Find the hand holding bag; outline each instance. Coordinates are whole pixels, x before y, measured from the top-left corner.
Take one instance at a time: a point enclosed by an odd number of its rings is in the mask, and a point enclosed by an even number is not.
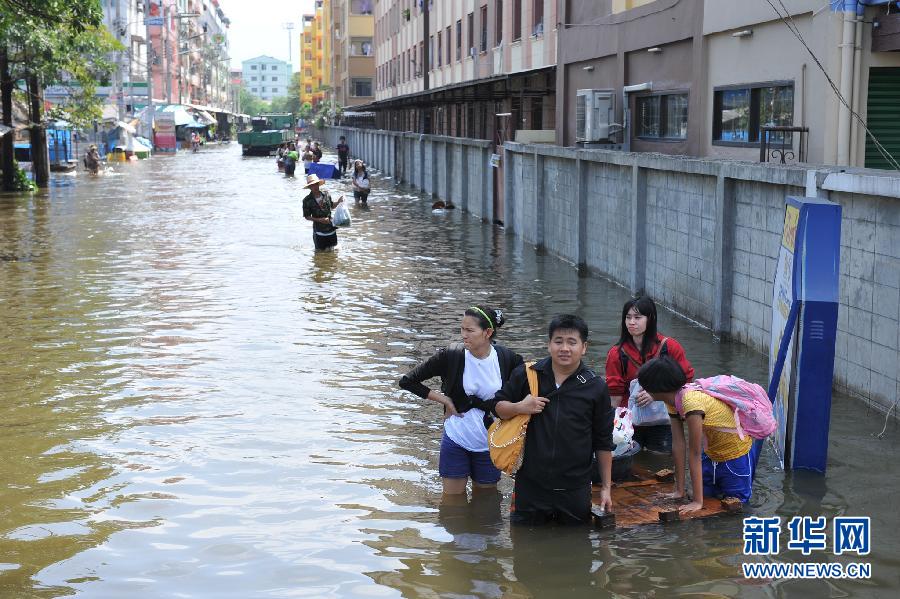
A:
[[[531,414],[520,414],[506,420],[498,419],[490,426],[488,433],[488,442],[491,460],[497,468],[512,476],[516,473],[523,463],[525,439],[528,425],[531,418]],[[539,393],[537,372],[531,368],[535,362],[529,362],[524,365],[531,395],[536,397]]]

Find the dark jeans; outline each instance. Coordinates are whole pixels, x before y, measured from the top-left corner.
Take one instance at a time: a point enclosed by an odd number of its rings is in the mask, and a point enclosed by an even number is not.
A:
[[[337,235],[336,231],[329,235],[320,235],[314,231],[313,234],[314,245],[316,250],[324,250],[333,247],[337,245]]]
[[[348,155],[342,155],[340,153],[338,157],[339,161],[339,169],[343,175],[348,167]]]
[[[586,524],[591,522],[591,487],[587,480],[582,488],[555,490],[545,488],[527,478],[516,477],[510,521],[517,524],[538,525],[554,522],[561,524]]]

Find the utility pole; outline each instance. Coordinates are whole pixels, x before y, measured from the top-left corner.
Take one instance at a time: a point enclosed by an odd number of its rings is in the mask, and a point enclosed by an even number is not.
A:
[[[282,25],[283,29],[287,30],[288,34],[288,38],[289,44],[288,43],[289,55],[289,63],[292,62],[292,31],[295,26],[295,22],[284,22]]]
[[[116,53],[115,78],[115,92],[117,96],[117,116],[120,121],[124,119],[124,91],[122,67],[122,52],[117,49]],[[117,41],[121,42],[121,33],[123,29],[123,22],[121,16],[121,4],[120,0],[116,0],[115,9],[115,17],[114,22],[115,34]]]
[[[147,139],[149,139],[152,147],[154,143],[152,125],[154,116],[153,87],[153,73],[152,66],[153,56],[152,39],[150,34],[149,13],[145,11],[144,16],[146,43],[147,84],[148,101],[147,114]]]
[[[430,0],[424,0],[422,4],[423,6],[423,30],[423,71],[424,75],[423,82],[423,91],[428,91],[430,87],[429,78],[431,55],[430,39],[429,35],[430,31],[430,13],[429,8]],[[430,119],[426,116],[427,108],[421,108],[421,120],[420,133],[430,133],[429,129]]]
[[[163,6],[163,37],[164,41],[163,56],[165,63],[165,86],[166,100],[168,104],[172,104],[171,85],[171,65],[169,41],[169,27],[170,29],[169,5]]]

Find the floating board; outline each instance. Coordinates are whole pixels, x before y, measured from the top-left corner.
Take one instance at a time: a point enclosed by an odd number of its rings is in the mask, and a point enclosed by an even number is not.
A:
[[[700,519],[742,511],[740,502],[734,501],[728,502],[713,498],[704,498],[704,507],[700,510],[681,514],[678,509],[686,503],[666,497],[673,489],[672,470],[663,470],[656,473],[637,470],[633,481],[614,483],[612,488],[613,518],[608,514],[602,514],[596,504],[600,498],[600,488],[595,485],[592,489],[592,497],[595,504],[593,509],[595,525],[600,528],[632,528],[637,526],[683,520]]]

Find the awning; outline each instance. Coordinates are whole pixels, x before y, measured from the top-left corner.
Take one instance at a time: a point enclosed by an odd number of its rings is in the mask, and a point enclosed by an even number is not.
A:
[[[190,113],[188,113],[184,106],[175,104],[171,105],[168,105],[157,107],[158,112],[174,113],[174,121],[176,126],[185,125],[194,122],[194,119]]]
[[[207,112],[203,110],[197,110],[196,113],[197,121],[204,122],[211,125],[217,123],[217,120],[213,117]]]
[[[131,134],[135,134],[137,132],[135,127],[130,124],[123,121],[116,121],[117,128],[118,127]]]
[[[199,129],[206,128],[210,125],[196,121],[191,122],[193,123],[189,123],[185,125],[185,128],[192,129]]]

